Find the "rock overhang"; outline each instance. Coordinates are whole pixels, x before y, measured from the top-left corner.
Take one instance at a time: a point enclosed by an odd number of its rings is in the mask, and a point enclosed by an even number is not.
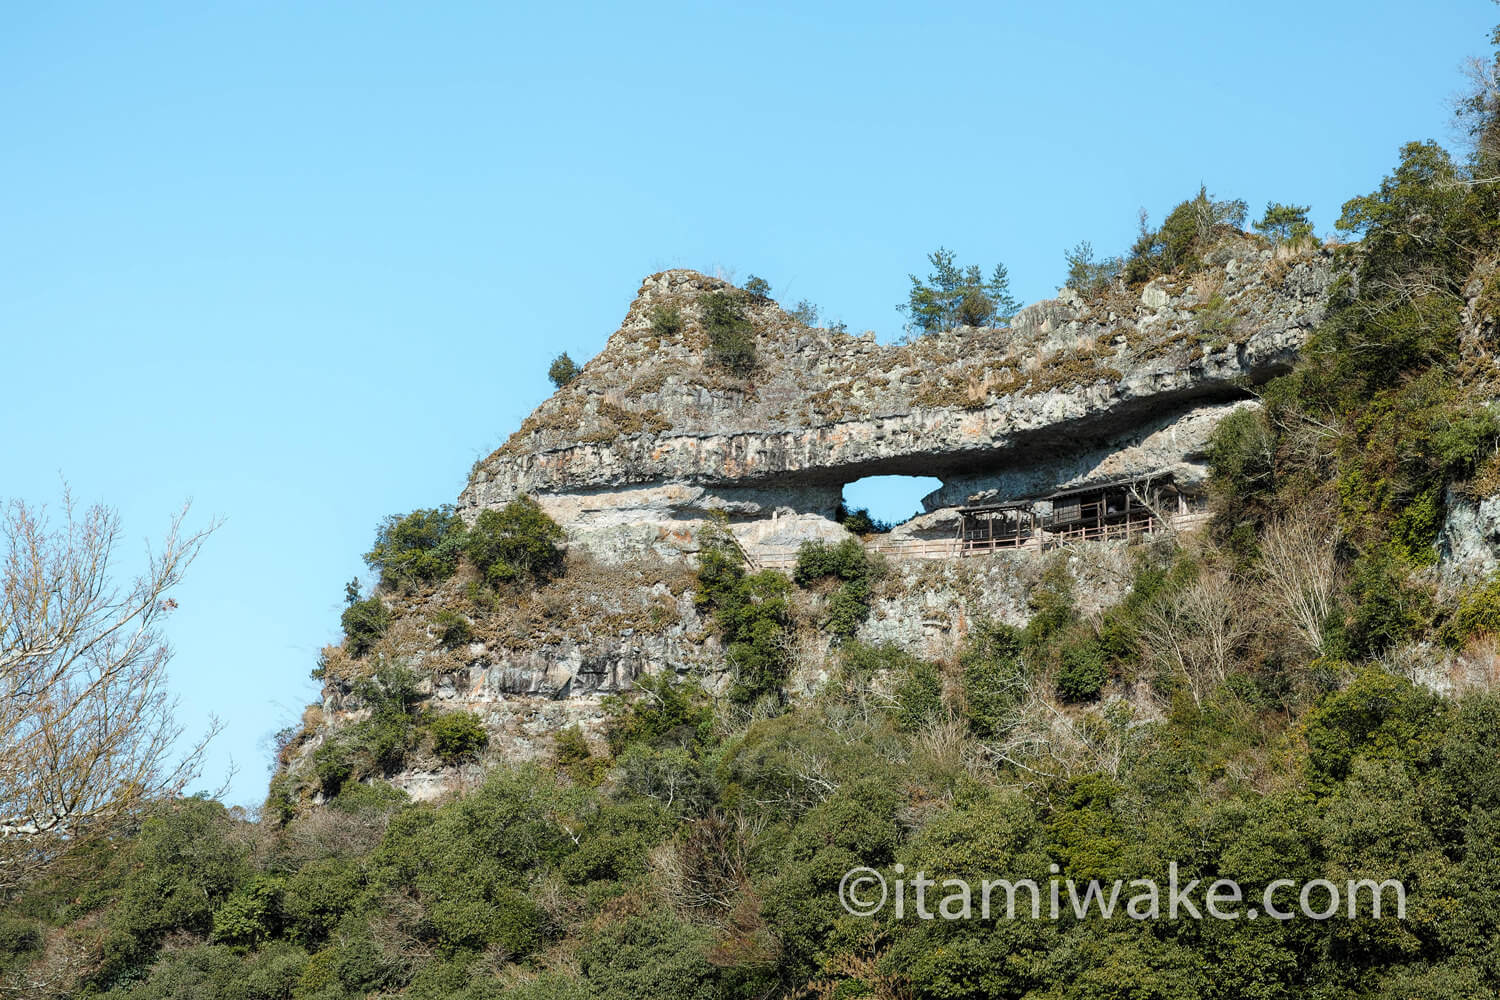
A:
[[[502,448],[478,465],[459,502],[467,513],[528,493],[568,517],[721,510],[750,518],[781,510],[826,512],[844,484],[872,475],[934,475],[945,484],[929,498],[936,507],[955,502],[950,484],[1025,483],[1087,476],[1121,454],[1198,470],[1208,414],[1244,404],[1252,386],[1288,369],[1307,335],[1322,318],[1332,256],[1318,250],[1287,261],[1245,240],[1224,249],[1207,273],[1185,279],[1158,279],[1137,293],[1120,289],[1091,302],[1073,292],[1023,309],[1006,329],[948,331],[896,345],[802,326],[768,300],[743,300],[757,336],[759,367],[747,378],[732,377],[711,364],[701,320],[701,298],[730,286],[696,272],[668,271],[646,278],[621,327],[575,381],[544,402]],[[1221,320],[1211,331],[1199,315],[1212,297]],[[667,333],[653,319],[666,308],[683,321]]]

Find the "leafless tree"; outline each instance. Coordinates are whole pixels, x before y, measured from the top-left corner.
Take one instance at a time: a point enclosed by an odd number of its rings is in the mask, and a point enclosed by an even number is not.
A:
[[[1156,523],[1155,530],[1171,538],[1175,538],[1177,534],[1175,523],[1176,510],[1165,505],[1162,501],[1161,491],[1157,486],[1155,476],[1148,476],[1131,483],[1128,488],[1132,498],[1147,510]]]
[[[1496,126],[1497,112],[1500,112],[1500,59],[1472,57],[1464,63],[1462,71],[1469,88],[1467,93],[1453,97],[1455,120],[1461,144],[1473,152],[1481,165],[1500,162],[1500,130]],[[1471,184],[1493,183],[1500,178],[1492,176],[1473,179],[1465,182]]]
[[[1261,586],[1265,604],[1273,618],[1288,628],[1311,652],[1321,655],[1325,647],[1324,626],[1333,610],[1337,591],[1338,575],[1335,551],[1337,536],[1330,518],[1303,511],[1273,520],[1267,527],[1261,542],[1263,576]]]
[[[1070,710],[1058,702],[1053,680],[1041,675],[1030,684],[1026,694],[1013,711],[1000,740],[980,743],[976,748],[979,755],[993,764],[1007,764],[1022,772],[1023,781],[1043,781],[1094,771],[1116,776],[1144,732],[1135,711],[1127,702],[1118,699],[1080,710]]]
[[[1238,648],[1251,632],[1251,622],[1244,612],[1239,589],[1225,572],[1208,570],[1188,587],[1153,603],[1142,612],[1139,630],[1142,650],[1148,658],[1185,680],[1196,703],[1200,703],[1213,686],[1226,679]]]
[[[173,752],[183,731],[174,721],[174,703],[165,686],[170,650],[161,633],[162,622],[177,605],[168,595],[217,524],[192,534],[183,530],[186,507],[174,518],[160,548],[148,552],[144,570],[125,587],[111,579],[110,564],[121,536],[118,514],[104,505],[81,510],[65,495],[59,525],[51,524],[46,511],[13,499],[0,514],[0,740],[0,893],[38,874],[71,847],[114,826],[151,800],[177,794],[197,776],[203,750],[218,724],[178,760]]]

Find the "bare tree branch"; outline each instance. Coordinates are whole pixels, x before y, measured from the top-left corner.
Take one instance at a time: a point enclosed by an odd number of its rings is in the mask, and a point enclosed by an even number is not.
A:
[[[126,587],[116,587],[108,571],[121,533],[116,512],[99,504],[82,511],[65,491],[60,525],[52,526],[44,509],[11,500],[0,517],[0,892],[13,887],[45,868],[69,847],[134,813],[146,800],[177,794],[197,776],[205,744],[218,730],[217,724],[179,760],[171,759],[182,730],[173,719],[175,704],[164,686],[171,653],[160,628],[177,603],[168,596],[217,524],[196,532],[183,532],[186,505],[173,519],[160,549],[148,552],[146,569]]]

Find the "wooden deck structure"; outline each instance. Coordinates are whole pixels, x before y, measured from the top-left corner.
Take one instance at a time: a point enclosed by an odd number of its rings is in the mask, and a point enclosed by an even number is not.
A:
[[[1158,477],[1122,480],[1060,491],[1038,500],[975,504],[958,508],[959,518],[956,534],[948,539],[891,539],[877,535],[865,540],[866,549],[898,558],[951,559],[1018,550],[1044,550],[1081,541],[1134,540],[1162,530],[1186,530],[1206,520],[1209,514],[1180,493],[1167,478]],[[757,568],[788,568],[795,565],[798,549],[760,549],[749,563]]]
[[[1179,513],[1187,513],[1186,499],[1169,483],[1161,484],[1146,480],[1121,480],[1115,482],[1057,492],[1043,499],[1050,508],[1043,518],[1043,529],[1056,539],[1074,540],[1130,536],[1155,531]]]
[[[1025,547],[1040,539],[1041,520],[1031,504],[1012,502],[961,507],[956,547],[963,554]]]

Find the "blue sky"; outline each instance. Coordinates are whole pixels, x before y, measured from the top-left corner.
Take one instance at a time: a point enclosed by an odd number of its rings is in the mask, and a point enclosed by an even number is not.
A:
[[[1023,300],[1052,295],[1063,276],[1063,251],[1083,238],[1109,253],[1129,244],[1142,205],[1156,218],[1204,182],[1217,196],[1310,203],[1319,231],[1330,231],[1342,200],[1375,187],[1407,139],[1447,139],[1462,58],[1481,53],[1498,11],[1486,2],[1340,3],[1093,3],[777,4],[735,10],[703,4],[13,4],[0,46],[0,338],[6,370],[0,395],[0,495],[50,501],[65,476],[79,496],[121,509],[133,559],[186,497],[200,520],[225,518],[178,596],[172,681],[190,730],[215,712],[227,722],[202,784],[217,785],[231,757],[239,767],[230,799],[258,803],[268,777],[266,739],[317,694],[308,676],[320,646],[336,638],[343,590],[382,515],[454,500],[473,460],[499,444],[550,390],[544,370],[560,349],[583,361],[602,348],[644,275],[673,265],[764,276],[786,303],[806,296],[854,329],[899,335],[907,275],[939,244],[986,268],[1003,259]],[[858,494],[886,517],[910,513],[914,491]]]

